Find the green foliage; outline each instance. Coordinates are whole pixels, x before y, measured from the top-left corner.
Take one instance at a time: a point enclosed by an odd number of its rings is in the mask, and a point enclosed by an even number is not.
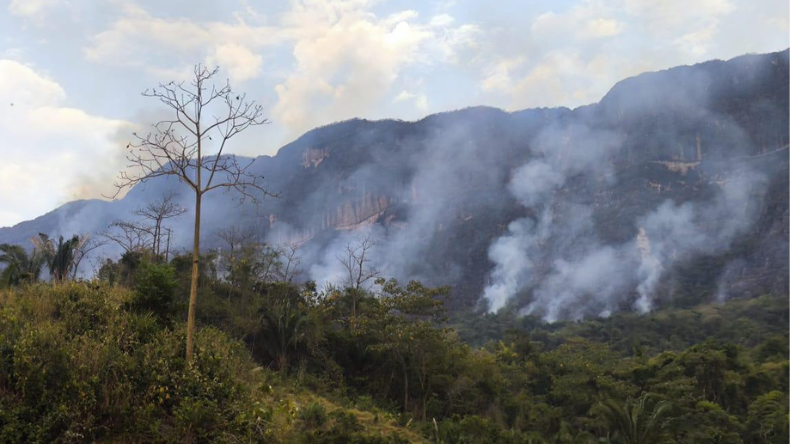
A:
[[[70,273],[73,266],[73,261],[75,252],[81,242],[80,236],[74,235],[73,237],[66,240],[61,235],[56,244],[52,240],[52,254],[49,261],[49,268],[50,274],[54,282],[61,282],[68,279]]]
[[[4,267],[0,273],[0,288],[15,286],[25,283],[32,283],[39,280],[42,270],[48,259],[46,252],[38,248],[34,249],[32,253],[28,254],[24,248],[18,245],[0,244],[0,264]]]
[[[747,427],[752,438],[758,442],[771,443],[782,443],[786,442],[788,435],[788,394],[777,391],[772,391],[758,397],[748,408]]]
[[[322,426],[327,420],[326,408],[322,404],[314,402],[310,404],[301,411],[300,418],[305,424],[308,427],[314,428]]]
[[[484,315],[487,326],[468,319],[455,319],[454,325],[477,328],[491,339],[470,347],[449,324],[444,311],[445,288],[428,288],[417,282],[378,281],[375,290],[328,288],[320,292],[315,286],[257,280],[243,286],[207,273],[199,291],[199,325],[193,366],[184,364],[184,318],[189,262],[153,263],[131,255],[107,265],[104,282],[24,285],[0,291],[0,442],[197,442],[354,443],[690,443],[750,444],[784,442],[788,432],[788,334],[777,325],[786,321],[784,298],[770,297],[691,309],[660,311],[650,316],[616,315],[609,319],[546,325],[529,318]],[[735,328],[746,330],[751,339],[736,337]]]
[[[638,398],[628,398],[623,405],[610,399],[605,400],[597,406],[596,412],[603,420],[609,441],[615,444],[662,444],[670,441],[667,431],[667,425],[666,418],[671,407],[670,403],[666,401],[657,401],[649,393],[644,393]]]
[[[144,253],[137,251],[126,251],[116,263],[110,259],[106,259],[98,271],[96,278],[101,281],[113,285],[121,285],[130,288],[135,285],[135,274],[143,261]]]
[[[499,317],[485,316],[494,339],[477,347],[467,346],[447,323],[442,302],[447,289],[431,289],[413,281],[404,287],[395,281],[378,280],[377,292],[334,288],[317,291],[314,286],[299,287],[286,284],[259,284],[253,291],[237,290],[228,292],[221,283],[208,290],[202,303],[212,307],[210,316],[203,319],[243,338],[261,363],[293,377],[297,386],[350,396],[358,406],[396,415],[400,427],[417,430],[431,442],[483,442],[588,443],[601,439],[624,442],[643,442],[615,429],[614,416],[602,414],[605,405],[643,427],[648,422],[650,442],[727,443],[761,443],[759,438],[749,438],[747,414],[751,402],[774,389],[787,394],[787,360],[781,356],[787,345],[787,335],[776,333],[784,318],[781,298],[767,298],[682,310],[661,311],[651,316],[617,315],[609,319],[547,325],[526,318],[498,326]],[[313,442],[351,441],[335,424],[330,413],[320,427],[307,412],[300,414]],[[733,324],[749,330],[754,339],[747,342],[735,335]],[[671,342],[664,341],[667,331],[678,331]],[[660,400],[672,400],[670,410]],[[486,332],[481,322],[474,327]],[[737,338],[736,346],[728,339]]]
[[[163,329],[152,322],[149,315],[128,313],[118,308],[132,298],[131,294],[99,285],[67,284],[55,287],[32,287],[28,290],[0,293],[3,308],[0,314],[0,335],[2,339],[0,369],[0,442],[50,442],[111,440],[157,442],[179,441],[187,437],[199,441],[212,440],[226,434],[242,437],[253,437],[254,424],[241,419],[248,402],[248,391],[240,378],[253,367],[244,348],[219,331],[208,329],[201,330],[194,365],[186,366],[183,360],[183,326],[179,325],[175,330]]]
[[[176,314],[176,303],[175,296],[178,285],[173,267],[168,264],[159,264],[143,261],[137,271],[133,296],[127,305],[131,310],[139,312],[150,312],[162,322],[169,323]]]

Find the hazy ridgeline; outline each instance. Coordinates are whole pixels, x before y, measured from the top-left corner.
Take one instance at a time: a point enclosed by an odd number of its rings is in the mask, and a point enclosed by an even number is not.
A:
[[[222,193],[205,197],[203,244],[207,250],[222,247],[215,230],[235,226],[251,230],[257,239],[275,246],[288,243],[300,245],[302,277],[322,284],[342,281],[345,271],[337,258],[352,243],[369,232],[377,244],[370,252],[371,265],[387,276],[453,286],[450,305],[496,310],[506,306],[550,320],[605,315],[623,309],[644,312],[664,303],[683,301],[693,290],[695,301],[787,291],[788,51],[773,54],[744,56],[726,62],[716,61],[638,76],[618,83],[599,103],[571,110],[566,108],[527,110],[509,113],[491,108],[473,108],[429,116],[417,122],[353,120],[315,129],[285,147],[274,157],[258,157],[253,172],[264,176],[266,188],[283,196],[257,205],[241,205]],[[75,201],[35,220],[0,230],[0,242],[23,244],[39,232],[51,234],[101,233],[116,219],[132,219],[131,211],[181,186],[173,181],[157,180],[135,189],[116,202]],[[174,251],[190,245],[190,213],[170,222]],[[121,253],[109,245],[93,255],[115,257]],[[179,203],[190,210],[193,202],[185,192]],[[87,260],[81,273],[93,272]]]

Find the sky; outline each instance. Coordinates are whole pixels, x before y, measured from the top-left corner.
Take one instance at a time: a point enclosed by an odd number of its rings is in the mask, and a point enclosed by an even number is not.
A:
[[[352,118],[417,120],[429,114],[483,104],[511,111],[535,107],[578,106],[596,102],[619,80],[644,72],[746,54],[783,50],[788,47],[788,0],[449,0],[443,1],[393,0],[227,0],[5,0],[0,2],[0,228],[35,218],[73,199],[100,198],[113,192],[112,182],[125,164],[123,153],[133,131],[168,116],[161,104],[140,94],[144,89],[171,81],[188,80],[195,64],[218,66],[234,88],[261,103],[271,124],[251,129],[229,146],[230,152],[248,156],[274,155],[279,148],[314,127]]]

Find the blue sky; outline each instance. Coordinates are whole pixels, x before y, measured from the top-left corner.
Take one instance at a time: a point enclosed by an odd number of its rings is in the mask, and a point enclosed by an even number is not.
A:
[[[261,101],[272,124],[251,130],[230,147],[233,152],[249,155],[270,154],[311,128],[351,117],[417,119],[431,113],[477,105],[488,105],[510,110],[548,106],[577,106],[598,101],[617,80],[640,73],[717,58],[725,59],[746,53],[777,51],[788,47],[788,2],[784,0],[667,0],[483,1],[473,0],[422,1],[348,0],[233,0],[222,2],[202,0],[6,0],[0,4],[0,181],[0,226],[8,226],[40,215],[72,199],[100,197],[111,190],[112,179],[123,166],[123,149],[135,128],[153,123],[164,110],[138,93],[160,82],[187,79],[194,63],[218,64],[235,88]]]

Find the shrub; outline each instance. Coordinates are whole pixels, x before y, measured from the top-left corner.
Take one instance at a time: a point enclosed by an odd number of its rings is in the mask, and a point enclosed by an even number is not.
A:
[[[167,264],[156,264],[148,262],[142,262],[137,273],[133,299],[129,301],[128,306],[132,311],[141,312],[152,312],[161,322],[170,323],[173,319],[176,307],[175,300],[175,292],[178,286],[173,267]]]
[[[267,439],[258,415],[250,415],[249,376],[254,365],[244,345],[212,327],[198,331],[193,364],[187,365],[184,360],[185,330],[183,323],[174,323],[170,329],[163,329],[150,310],[140,313],[119,309],[123,300],[140,302],[139,295],[152,295],[139,289],[167,287],[169,271],[155,265],[148,273],[150,279],[134,293],[97,284],[68,283],[54,287],[34,286],[12,292],[0,292],[0,362],[0,442],[176,442],[181,441],[204,442],[220,440],[258,442]]]
[[[327,415],[325,407],[321,403],[314,402],[304,408],[300,413],[300,417],[306,426],[313,428],[322,426],[327,421]]]

